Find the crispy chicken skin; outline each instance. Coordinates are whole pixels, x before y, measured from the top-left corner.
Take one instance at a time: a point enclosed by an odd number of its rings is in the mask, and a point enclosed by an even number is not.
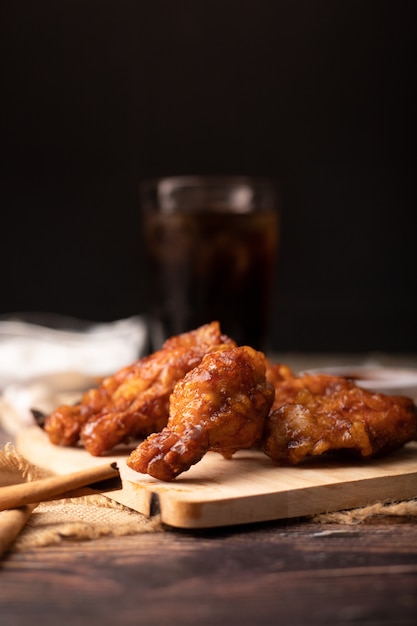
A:
[[[80,438],[84,446],[92,455],[99,456],[110,450],[118,444],[140,436],[146,436],[152,432],[161,430],[167,424],[169,397],[176,383],[180,379],[191,369],[197,366],[205,355],[211,350],[235,346],[233,341],[221,333],[219,323],[213,322],[188,333],[173,337],[166,341],[162,349],[120,370],[114,375],[107,378],[96,388],[85,393],[79,405],[73,406],[62,405],[55,410],[46,418],[44,427],[52,443],[65,446],[74,446]]]
[[[417,437],[417,408],[411,399],[371,392],[357,386],[353,381],[337,376],[304,374],[297,377],[287,365],[270,363],[263,354],[247,346],[237,347],[233,340],[222,334],[218,322],[212,322],[193,331],[170,338],[159,351],[139,360],[108,377],[96,388],[85,393],[78,405],[63,405],[54,410],[45,420],[44,428],[52,444],[73,446],[80,442],[91,455],[99,456],[132,439],[147,437],[131,454],[126,463],[135,470],[166,481],[172,480],[202,458],[207,451],[215,451],[229,458],[238,450],[258,445],[278,465],[295,465],[310,457],[341,450],[366,459],[396,449]]]
[[[267,415],[273,402],[274,392],[272,385],[266,380],[264,355],[247,346],[214,352],[205,356],[201,363],[176,384],[170,399],[170,413],[167,426],[159,433],[152,434],[133,451],[126,463],[135,470],[165,481],[170,481],[199,461],[207,451],[216,451],[228,459],[239,449],[249,448],[259,442]]]
[[[417,411],[412,399],[399,396],[389,396],[369,391],[356,386],[353,382],[341,377],[322,375],[305,375],[300,377],[290,376],[280,381],[275,381],[275,400],[271,411],[266,421],[262,442],[262,450],[279,465],[296,465],[308,457],[340,450],[344,450],[361,457],[367,458],[396,449],[417,437]]]
[[[279,387],[284,381],[289,380],[293,380],[295,377],[295,375],[291,368],[287,365],[279,363],[272,364],[267,358],[266,361],[266,377],[269,382],[275,387]]]

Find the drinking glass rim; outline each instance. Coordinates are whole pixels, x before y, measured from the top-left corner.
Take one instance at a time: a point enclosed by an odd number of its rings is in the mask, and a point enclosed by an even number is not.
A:
[[[151,178],[141,181],[139,185],[141,190],[148,191],[163,186],[166,190],[170,190],[178,186],[183,186],[196,187],[200,186],[207,187],[219,187],[223,186],[227,187],[242,184],[246,184],[258,188],[268,189],[275,193],[277,189],[277,185],[273,178],[264,176],[244,175],[214,175],[195,174],[191,175],[175,175],[156,177]]]

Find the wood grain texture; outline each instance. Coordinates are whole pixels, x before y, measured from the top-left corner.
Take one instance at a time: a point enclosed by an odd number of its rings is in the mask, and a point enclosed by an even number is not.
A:
[[[227,529],[213,529],[205,531],[186,531],[168,530],[164,533],[106,539],[89,542],[69,542],[52,547],[11,554],[2,562],[0,592],[1,626],[26,626],[34,621],[45,626],[63,623],[67,626],[111,626],[115,624],[157,626],[168,624],[186,626],[213,626],[220,624],[243,626],[277,626],[311,626],[359,624],[363,626],[414,626],[417,612],[417,528],[415,524],[343,526],[281,521]]]
[[[20,432],[16,439],[17,448],[29,461],[60,474],[95,466],[106,461],[117,461],[124,488],[107,494],[111,498],[149,516],[157,509],[164,523],[177,528],[207,528],[298,517],[367,505],[380,501],[409,499],[417,496],[417,443],[412,443],[391,455],[368,462],[357,460],[336,461],[329,459],[315,459],[301,466],[292,468],[277,467],[262,453],[254,450],[240,451],[229,461],[214,453],[209,453],[198,463],[171,483],[164,483],[131,470],[125,463],[126,451],[104,457],[92,457],[82,448],[63,448],[52,445],[42,431],[36,427],[31,427]]]

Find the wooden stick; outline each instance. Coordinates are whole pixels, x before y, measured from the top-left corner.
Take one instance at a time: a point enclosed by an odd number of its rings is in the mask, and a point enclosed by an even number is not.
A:
[[[0,512],[9,509],[15,509],[28,504],[38,503],[91,484],[119,476],[119,472],[116,463],[89,468],[63,476],[56,476],[36,481],[7,486],[0,488]]]
[[[30,504],[20,508],[13,509],[2,511],[0,511],[0,556],[3,555],[16,538],[26,523],[32,512],[36,508],[37,504]]]

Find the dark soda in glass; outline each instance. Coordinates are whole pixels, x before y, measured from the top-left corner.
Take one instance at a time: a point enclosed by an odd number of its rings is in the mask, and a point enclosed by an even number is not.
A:
[[[245,179],[222,180],[215,186],[211,178],[210,194],[195,194],[195,186],[188,187],[188,197],[183,192],[172,201],[164,203],[161,197],[145,210],[144,226],[148,268],[150,337],[152,350],[158,349],[167,338],[216,320],[220,321],[221,329],[240,345],[246,344],[258,349],[267,350],[270,310],[278,237],[278,214],[276,204],[246,203],[242,189],[247,191],[253,183]],[[240,187],[241,193],[239,204],[236,208],[236,197]],[[234,187],[235,196],[224,193]],[[198,179],[200,188],[208,179]]]

